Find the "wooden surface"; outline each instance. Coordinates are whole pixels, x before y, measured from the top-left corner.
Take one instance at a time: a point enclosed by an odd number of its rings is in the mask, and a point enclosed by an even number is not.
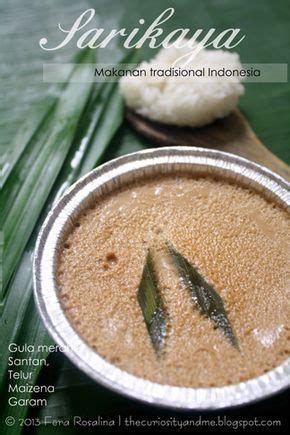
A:
[[[127,119],[136,131],[141,134],[161,145],[174,146],[172,145],[194,146],[198,147],[211,148],[239,155],[253,161],[266,167],[277,173],[286,179],[290,181],[290,167],[267,149],[257,137],[252,129],[240,111],[236,110],[227,117],[201,128],[185,128],[170,126],[153,122],[142,117],[127,109],[126,114]]]

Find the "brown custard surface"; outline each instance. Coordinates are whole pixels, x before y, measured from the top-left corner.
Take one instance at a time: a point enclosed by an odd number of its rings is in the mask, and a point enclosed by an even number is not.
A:
[[[285,360],[290,353],[289,297],[290,277],[290,220],[287,212],[254,192],[226,181],[203,178],[196,179],[180,175],[145,180],[106,195],[79,217],[74,228],[65,241],[60,253],[57,276],[60,300],[66,314],[78,334],[103,357],[127,372],[158,383],[189,387],[221,386],[240,382],[265,373]],[[201,315],[176,273],[162,257],[158,257],[156,271],[167,314],[167,332],[163,356],[156,358],[137,298],[137,292],[148,247],[158,247],[165,241],[169,241],[190,261],[221,296],[240,347],[240,352],[230,344],[219,329],[214,329],[212,322]]]

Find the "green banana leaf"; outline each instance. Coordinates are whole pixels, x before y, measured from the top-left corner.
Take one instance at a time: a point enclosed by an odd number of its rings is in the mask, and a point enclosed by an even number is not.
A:
[[[6,229],[9,239],[3,241],[3,232],[0,233],[5,258],[4,283],[1,324],[1,420],[10,415],[17,419],[28,415],[39,418],[42,424],[33,431],[38,434],[50,433],[51,425],[44,425],[45,416],[64,417],[70,419],[75,415],[94,416],[98,414],[111,415],[117,412],[132,413],[132,402],[101,388],[71,365],[63,354],[37,355],[44,358],[48,357],[49,367],[34,368],[32,382],[37,383],[50,382],[57,387],[47,398],[49,406],[37,408],[7,406],[7,379],[8,343],[13,342],[20,344],[52,343],[35,309],[32,292],[31,261],[35,240],[42,221],[56,198],[76,179],[99,163],[126,153],[146,148],[154,145],[135,134],[123,120],[122,101],[114,84],[99,85],[92,93],[90,84],[85,85],[78,110],[74,113],[76,126],[62,148],[62,154],[52,157],[48,148],[42,148],[48,138],[48,127],[53,120],[63,92],[63,86],[43,83],[41,77],[42,62],[70,61],[76,50],[75,42],[60,52],[44,52],[38,46],[39,39],[45,37],[56,44],[62,36],[57,29],[57,22],[68,28],[77,16],[89,7],[95,7],[97,14],[94,24],[107,29],[124,27],[134,28],[142,16],[149,25],[166,7],[175,7],[175,17],[163,26],[167,30],[184,27],[222,30],[229,27],[239,27],[246,38],[237,48],[243,62],[289,63],[290,35],[289,31],[290,11],[288,0],[234,0],[164,0],[160,1],[110,0],[11,0],[1,4],[0,24],[2,49],[0,75],[5,84],[0,96],[0,136],[1,210],[1,230]],[[290,84],[281,83],[247,84],[245,94],[241,100],[240,107],[262,142],[281,158],[290,164],[289,125]],[[54,171],[49,184],[44,184],[42,194],[35,197],[35,188],[24,190],[30,174],[31,183]],[[98,49],[98,61],[110,61],[121,53],[117,45],[109,49]],[[14,427],[3,427],[2,434],[18,434],[24,431],[17,423]],[[145,47],[141,49],[140,58],[152,57],[152,51]],[[77,152],[80,159],[74,169],[70,164]],[[64,433],[63,428],[54,428],[53,433]],[[82,140],[88,136],[86,145]]]

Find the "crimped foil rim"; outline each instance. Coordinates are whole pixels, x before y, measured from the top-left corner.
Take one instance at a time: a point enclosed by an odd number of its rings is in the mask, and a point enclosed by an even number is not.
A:
[[[64,229],[68,225],[72,215],[96,189],[101,189],[109,183],[113,186],[117,179],[146,171],[148,168],[176,170],[183,165],[194,170],[205,170],[209,173],[221,172],[246,181],[251,185],[266,191],[287,208],[290,208],[290,184],[285,180],[268,169],[240,157],[227,153],[209,149],[179,146],[144,150],[120,157],[100,166],[83,177],[70,187],[49,213],[41,229],[36,243],[33,266],[33,275],[34,293],[36,304],[48,331],[58,345],[63,347],[68,358],[85,373],[101,384],[121,394],[152,404],[175,409],[192,410],[218,409],[245,404],[267,397],[290,386],[290,357],[274,369],[260,376],[238,384],[212,388],[196,388],[178,387],[156,383],[131,375],[108,362],[87,345],[72,327],[61,308],[56,292],[54,269],[56,262],[57,245]]]

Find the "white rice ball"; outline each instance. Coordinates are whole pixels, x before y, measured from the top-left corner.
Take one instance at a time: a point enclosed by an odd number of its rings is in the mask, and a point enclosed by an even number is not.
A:
[[[207,79],[196,77],[152,77],[149,73],[149,68],[160,69],[167,69],[173,66],[179,67],[175,62],[183,56],[192,51],[189,47],[177,48],[173,46],[169,48],[164,48],[149,62],[142,62],[137,69],[146,69],[147,73],[146,77],[123,77],[120,81],[120,91],[125,100],[126,105],[138,113],[152,120],[167,124],[174,124],[180,126],[198,127],[212,122],[227,115],[236,107],[240,95],[244,93],[243,86],[238,77],[218,77]],[[242,69],[238,54],[220,50],[209,50],[202,48],[183,68],[196,70],[204,67],[214,69]],[[185,59],[178,62],[184,64]]]

